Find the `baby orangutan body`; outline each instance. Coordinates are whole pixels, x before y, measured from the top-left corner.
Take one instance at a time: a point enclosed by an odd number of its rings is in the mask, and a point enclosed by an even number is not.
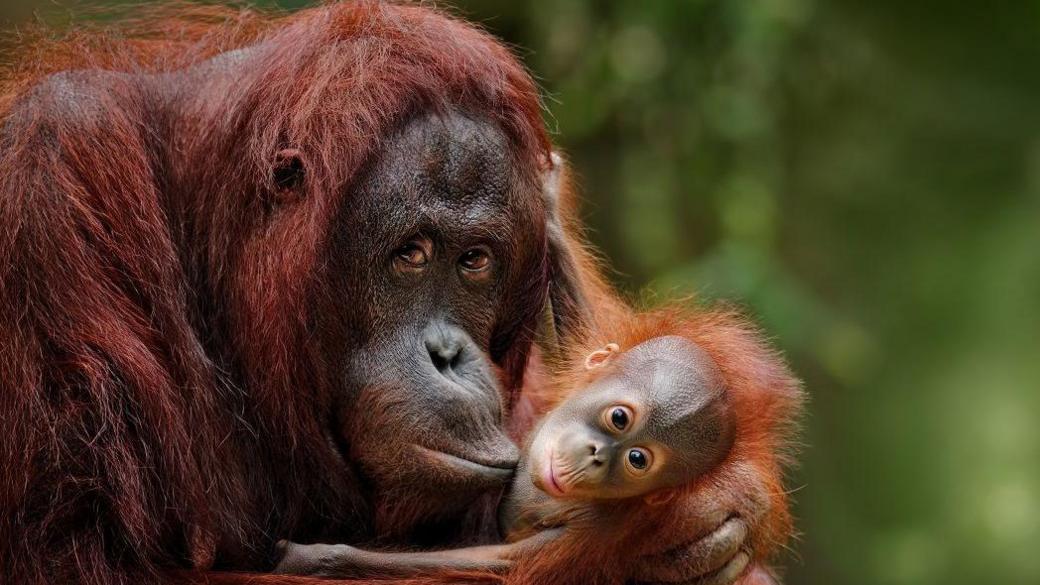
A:
[[[534,576],[553,564],[525,562],[550,552],[566,533],[577,536],[625,531],[635,510],[662,505],[719,464],[729,453],[736,435],[736,420],[722,374],[710,356],[694,342],[676,334],[650,338],[624,351],[614,342],[585,356],[582,371],[569,367],[572,388],[563,401],[544,416],[527,438],[525,452],[513,484],[499,509],[500,526],[508,544],[483,546],[432,552],[375,552],[344,545],[283,545],[284,556],[275,571],[280,573],[345,578],[437,576],[459,571],[472,577],[483,571],[505,572],[516,564],[527,577],[508,580],[535,582]],[[614,580],[605,576],[586,582]]]

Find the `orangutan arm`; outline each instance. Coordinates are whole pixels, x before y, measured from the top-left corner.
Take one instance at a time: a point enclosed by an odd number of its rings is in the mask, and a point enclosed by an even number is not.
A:
[[[551,154],[551,167],[544,173],[542,191],[543,201],[546,211],[546,233],[551,284],[548,297],[547,319],[541,320],[538,340],[543,352],[550,358],[558,357],[558,350],[579,339],[590,329],[596,329],[596,323],[627,317],[631,312],[603,276],[598,261],[581,236],[581,223],[577,215],[577,195],[571,184],[567,163],[557,151]]]
[[[559,536],[562,530],[547,530],[520,541],[508,544],[486,545],[447,550],[415,552],[389,552],[365,550],[348,545],[300,544],[283,541],[278,546],[282,556],[273,572],[278,574],[336,578],[364,579],[369,578],[403,578],[461,573],[473,576],[502,574],[508,571],[516,559],[530,555]]]
[[[279,544],[285,554],[273,571],[277,574],[338,578],[404,578],[449,572],[485,572],[497,575],[508,570],[512,564],[505,553],[510,545],[492,545],[451,550],[422,552],[387,552],[363,550],[349,545],[305,544],[285,542]]]

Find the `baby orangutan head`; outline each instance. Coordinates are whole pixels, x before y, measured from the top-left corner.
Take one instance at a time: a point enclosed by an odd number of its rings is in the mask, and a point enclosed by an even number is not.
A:
[[[535,431],[528,452],[528,468],[537,487],[556,498],[595,499],[617,499],[645,495],[652,501],[656,490],[684,485],[719,464],[731,448],[735,433],[734,415],[718,367],[698,345],[680,336],[669,335],[650,339],[624,351],[613,343],[588,355],[584,366],[596,375],[588,386],[577,391],[545,417]]]

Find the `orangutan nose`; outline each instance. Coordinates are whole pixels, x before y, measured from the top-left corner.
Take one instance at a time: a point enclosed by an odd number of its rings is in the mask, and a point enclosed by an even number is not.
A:
[[[608,448],[606,444],[598,440],[593,439],[588,446],[590,464],[597,467],[606,463],[607,459]]]
[[[457,369],[463,359],[468,339],[465,333],[453,326],[442,324],[432,324],[425,335],[425,345],[434,366],[440,374],[447,374]]]

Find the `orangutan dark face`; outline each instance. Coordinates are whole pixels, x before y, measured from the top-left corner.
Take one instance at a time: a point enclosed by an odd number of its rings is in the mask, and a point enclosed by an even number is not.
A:
[[[544,216],[531,180],[523,180],[504,134],[493,125],[457,114],[416,118],[392,138],[345,199],[324,270],[328,275],[327,299],[318,303],[329,313],[318,317],[325,357],[338,377],[338,422],[350,460],[357,462],[376,499],[397,502],[384,521],[398,524],[416,521],[428,512],[447,513],[472,501],[473,496],[500,488],[512,478],[519,451],[501,430],[506,402],[497,366],[516,331],[517,316],[535,311],[529,289],[543,282]]]

